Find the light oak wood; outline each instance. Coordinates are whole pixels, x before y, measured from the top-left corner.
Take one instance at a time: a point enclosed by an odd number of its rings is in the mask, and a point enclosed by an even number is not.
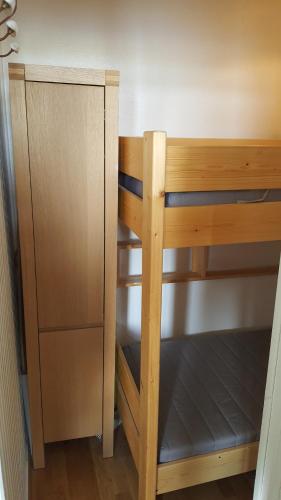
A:
[[[157,475],[158,412],[159,398],[159,375],[160,353],[161,321],[163,245],[165,167],[166,153],[166,134],[162,132],[146,132],[144,136],[143,165],[143,201],[142,206],[143,210],[142,219],[143,223],[142,232],[142,265],[143,279],[142,302],[141,337],[140,409],[140,422],[139,489],[139,500],[151,500],[155,498]]]
[[[113,455],[114,406],[115,366],[116,293],[117,267],[117,235],[118,213],[118,87],[114,86],[105,88],[105,229],[105,265],[104,269],[105,275],[104,306],[104,366],[103,389],[103,457],[109,457]]]
[[[206,275],[208,266],[209,251],[209,248],[207,247],[193,247],[192,250],[192,270],[193,272],[199,274],[203,279]]]
[[[103,328],[89,329],[40,333],[40,354],[42,385],[42,391],[44,438],[45,442],[51,442],[101,434],[102,430],[103,350]]]
[[[125,433],[134,461],[137,470],[139,466],[139,434],[137,429],[132,415],[125,395],[121,385],[117,378],[117,400],[118,408],[122,421],[122,423]]]
[[[157,494],[160,494],[179,489],[184,488],[238,474],[244,473],[255,469],[257,461],[258,447],[258,442],[224,450],[220,452],[211,453],[203,455],[159,465],[158,467]]]
[[[278,275],[278,266],[267,266],[269,267],[252,268],[232,269],[209,271],[203,276],[197,273],[189,272],[168,272],[162,274],[162,284],[166,284],[187,283],[191,281],[202,281],[226,279],[256,277],[270,275]],[[142,275],[131,275],[129,276],[119,278],[117,285],[119,288],[123,288],[142,285]]]
[[[120,76],[120,72],[115,70],[105,70],[105,85],[110,87],[119,86]],[[118,141],[118,132],[117,135],[115,139],[116,140]],[[118,110],[118,105],[117,107],[117,112]]]
[[[281,141],[274,140],[208,139],[179,139],[167,138],[167,158],[165,192],[255,189],[275,189],[281,187],[281,168],[279,159],[281,152]],[[142,137],[120,137],[120,171],[138,179],[143,180]]]
[[[9,73],[9,79],[12,80],[25,80],[25,66],[22,64],[9,63],[8,67]]]
[[[119,137],[119,170],[124,173],[137,179],[142,180],[143,178],[143,137]]]
[[[141,199],[135,195],[128,191],[122,188],[119,188],[119,210],[118,212],[120,220],[128,227],[138,236],[141,237],[142,231],[142,207],[143,203]]]
[[[255,142],[238,140],[234,141],[201,141],[197,143],[189,144],[187,140],[172,145],[168,142],[165,192],[188,191],[204,191],[256,189],[275,189],[281,187],[281,165],[280,161],[281,151],[281,141],[276,141],[273,145],[272,141],[265,141]]]
[[[281,202],[269,202],[267,203],[235,204],[169,208],[165,208],[165,219],[164,248],[172,248],[206,246],[229,244],[281,240]],[[126,219],[129,220],[129,216],[126,213]]]
[[[129,239],[131,240],[126,240],[118,241],[117,246],[118,244],[118,250],[126,250],[137,249],[142,248],[142,243],[140,240],[134,239]]]
[[[33,207],[39,324],[40,329],[87,326],[103,322],[104,250],[104,89],[100,87],[27,82],[26,87],[31,179]]]
[[[136,427],[139,431],[140,404],[140,395],[129,367],[121,346],[119,344],[117,352],[117,371],[118,379],[123,389],[131,413]]]
[[[39,354],[37,308],[36,285],[34,250],[32,201],[31,197],[29,163],[25,94],[25,84],[23,80],[13,79],[10,83],[10,96],[13,139],[13,152],[16,181],[16,190],[18,213],[22,277],[26,347],[28,370],[28,387],[30,422],[32,437],[32,448],[33,464],[35,468],[43,468],[45,463],[44,456],[42,417],[41,406],[41,390]]]
[[[80,68],[62,67],[43,65],[37,65],[27,64],[25,67],[25,77],[26,81],[43,82],[57,83],[74,84],[97,86],[105,86],[105,71],[88,68]]]

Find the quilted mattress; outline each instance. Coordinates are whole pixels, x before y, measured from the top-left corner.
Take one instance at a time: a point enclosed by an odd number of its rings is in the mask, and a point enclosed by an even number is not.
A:
[[[220,450],[259,440],[271,334],[271,330],[245,331],[220,332],[192,335],[182,339],[161,341],[161,350],[158,464]],[[138,388],[140,384],[140,343],[135,343],[124,347],[124,353]]]

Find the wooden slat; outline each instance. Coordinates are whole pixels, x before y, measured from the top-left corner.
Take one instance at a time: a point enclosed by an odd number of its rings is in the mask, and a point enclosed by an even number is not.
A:
[[[236,269],[209,271],[203,276],[192,272],[173,272],[163,273],[162,278],[162,284],[168,284],[185,283],[193,281],[205,281],[225,279],[244,278],[271,275],[277,275],[278,271],[278,266],[268,266],[268,267]],[[124,278],[120,278],[118,281],[118,287],[123,288],[142,285],[142,275],[131,275]]]
[[[126,190],[119,187],[119,217],[122,222],[128,227],[139,237],[141,237],[142,229],[142,201],[140,198]]]
[[[131,372],[124,354],[121,346],[119,344],[118,349],[118,355],[117,368],[118,378],[120,382],[124,392],[132,415],[137,429],[139,429],[140,405],[140,395]]]
[[[28,385],[30,420],[32,439],[32,450],[33,464],[35,468],[42,468],[45,464],[43,438],[42,411],[38,332],[37,304],[34,247],[33,216],[30,182],[29,159],[26,114],[25,87],[25,81],[16,79],[10,81],[10,94],[13,137],[13,146],[18,214],[22,275],[25,329],[27,365],[28,369]]]
[[[157,494],[162,494],[171,491],[196,485],[247,472],[255,469],[257,460],[259,442],[255,442],[237,447],[223,450],[220,452],[211,453],[203,455],[159,465],[158,467]]]
[[[143,286],[142,293],[141,347],[141,372],[140,395],[140,439],[139,472],[139,500],[154,500],[156,491],[157,477],[157,454],[158,432],[160,349],[161,325],[162,279],[164,217],[164,194],[166,147],[166,134],[162,132],[146,132],[144,136],[144,150],[143,157],[144,161],[143,174],[144,187],[143,198],[142,255]]]
[[[25,77],[26,81],[30,81],[73,84],[88,85],[96,85],[105,86],[105,70],[99,70],[88,68],[79,68],[65,67],[41,65],[26,64],[25,67]]]
[[[184,140],[176,142],[168,141],[165,192],[229,190],[258,189],[272,189],[281,188],[281,141],[225,141],[221,140],[193,141]]]
[[[142,180],[143,178],[143,137],[119,137],[119,169],[120,171],[137,179]]]
[[[120,383],[117,378],[117,402],[118,408],[122,421],[123,426],[128,443],[135,463],[137,470],[139,466],[139,435],[127,402],[124,392]]]
[[[165,221],[164,248],[173,248],[206,246],[239,243],[244,243],[281,240],[281,202],[269,202],[267,203],[237,204],[188,207],[165,208]]]
[[[117,235],[118,213],[118,96],[119,90],[117,86],[106,86],[105,91],[105,229],[105,252],[104,285],[105,289],[104,298],[104,369],[103,392],[103,457],[109,457],[113,455],[114,411],[115,365],[116,312],[116,290],[117,268]]]
[[[126,240],[118,241],[118,249],[121,250],[126,250],[137,249],[142,248],[142,244],[141,240],[133,239],[128,239],[130,240]]]
[[[199,274],[203,279],[206,275],[208,266],[209,248],[210,247],[193,247],[192,250],[192,270],[193,272]]]

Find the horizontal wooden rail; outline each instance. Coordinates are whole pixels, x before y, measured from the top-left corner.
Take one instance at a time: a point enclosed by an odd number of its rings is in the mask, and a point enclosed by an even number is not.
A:
[[[224,270],[208,271],[205,276],[196,273],[188,272],[175,272],[163,273],[162,284],[168,284],[185,283],[195,281],[205,281],[225,279],[240,278],[254,277],[278,274],[278,266],[270,266],[266,267]],[[142,275],[132,275],[124,278],[119,278],[117,286],[120,288],[124,288],[142,285]]]
[[[157,495],[168,492],[227,477],[248,472],[256,468],[259,443],[257,442],[247,444],[219,451],[170,462],[158,465]]]
[[[168,208],[165,209],[165,219],[164,248],[181,248],[220,245],[240,243],[249,243],[267,241],[274,241],[281,240],[281,202],[268,202],[264,203],[226,204],[219,205],[199,206]],[[141,233],[137,234],[141,239]]]
[[[165,192],[237,190],[258,189],[276,189],[281,187],[281,141],[233,140],[202,140],[168,139],[167,146],[166,183]]]
[[[141,240],[131,239],[128,240],[118,241],[118,249],[122,250],[126,250],[142,248],[142,244]]]

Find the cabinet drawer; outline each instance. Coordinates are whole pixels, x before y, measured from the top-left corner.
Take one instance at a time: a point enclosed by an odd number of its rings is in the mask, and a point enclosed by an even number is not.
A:
[[[103,328],[90,328],[88,329],[45,332],[40,334],[40,355],[44,438],[44,442],[51,442],[71,439],[95,435],[102,433],[102,399],[103,377]]]

